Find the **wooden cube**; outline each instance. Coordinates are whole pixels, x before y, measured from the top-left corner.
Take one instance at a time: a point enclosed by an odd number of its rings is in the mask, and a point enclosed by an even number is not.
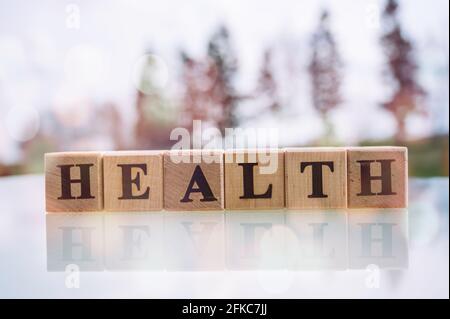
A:
[[[231,150],[225,152],[225,202],[226,208],[231,210],[264,209],[278,209],[283,208],[285,204],[284,183],[284,155],[283,151],[277,150]]]
[[[286,207],[289,209],[319,209],[346,208],[347,198],[347,191],[346,182],[347,178],[346,165],[346,150],[342,148],[290,148],[285,150],[285,172],[286,194]]]
[[[167,210],[201,211],[206,210],[222,210],[224,207],[223,162],[223,151],[189,150],[187,151],[169,151],[164,154],[164,208]]]
[[[347,153],[348,185],[348,208],[403,208],[407,207],[407,184],[408,176],[407,149],[404,147],[357,147],[348,149]]]
[[[46,203],[46,211],[51,212],[72,212],[99,211],[103,209],[102,166],[102,154],[95,152],[62,152],[60,153],[49,153],[45,154],[45,181]]]
[[[108,211],[147,211],[162,210],[163,206],[163,151],[145,151],[133,152],[115,152],[105,153],[103,157],[104,197],[104,208]]]

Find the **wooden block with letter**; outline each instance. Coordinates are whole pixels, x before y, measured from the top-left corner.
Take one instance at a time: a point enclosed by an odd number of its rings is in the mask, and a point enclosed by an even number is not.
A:
[[[224,208],[223,161],[223,151],[193,150],[187,150],[185,151],[169,151],[164,154],[164,208],[167,210],[183,210],[187,211],[208,210],[221,210]]]
[[[265,150],[231,150],[225,152],[225,204],[227,209],[235,210],[258,209],[278,209],[283,208],[285,204],[284,181],[284,155],[283,151],[275,149],[269,149]]]
[[[407,198],[408,194],[407,189],[408,169],[407,148],[403,147],[356,147],[347,149],[348,185],[348,208],[403,208],[407,207]]]
[[[103,208],[103,201],[102,154],[95,152],[68,152],[64,153],[49,153],[45,154],[45,176],[46,212],[68,212],[101,211]]]
[[[342,148],[325,148],[291,148],[285,149],[285,172],[286,194],[286,207],[289,209],[317,209],[346,208],[347,198],[347,191],[346,182],[347,178],[346,163],[346,150]]]
[[[104,197],[104,207],[106,211],[145,211],[162,210],[163,206],[163,151],[128,151],[126,152],[113,152],[105,153],[103,157]]]

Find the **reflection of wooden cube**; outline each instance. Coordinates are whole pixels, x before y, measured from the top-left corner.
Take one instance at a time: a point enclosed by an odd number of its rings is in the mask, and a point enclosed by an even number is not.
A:
[[[227,209],[277,209],[284,207],[284,155],[283,151],[277,150],[245,151],[234,150],[225,152],[225,203]]]
[[[163,207],[163,152],[159,151],[142,151],[138,152],[115,152],[105,153],[103,157],[103,165],[105,210],[110,211],[142,211],[161,210]]]
[[[204,210],[221,210],[224,208],[223,181],[223,151],[210,151],[190,150],[188,151],[172,151],[164,153],[164,208],[167,210],[183,210],[187,211]]]
[[[287,264],[289,269],[303,269],[308,270],[329,269],[340,270],[347,269],[348,265],[347,250],[347,215],[345,211],[333,210],[311,210],[307,211],[303,210],[291,210],[286,213],[286,223],[287,229],[285,243],[287,250]]]
[[[353,210],[348,213],[348,237],[349,269],[366,269],[370,265],[380,268],[408,268],[408,215],[406,209],[365,209],[363,210]]]
[[[166,270],[170,271],[191,270],[223,270],[225,266],[224,263],[225,255],[224,222],[224,212],[203,212],[173,212],[164,215],[164,249]]]
[[[163,212],[117,212],[115,213],[105,214],[104,221],[105,255],[104,257],[106,270],[164,270],[163,230]]]
[[[74,213],[61,213],[57,214],[46,214],[46,221],[47,253],[47,271],[74,271],[78,270],[85,271],[101,271],[104,269],[103,258],[104,237],[103,224],[103,215],[99,213],[80,214]]]
[[[290,148],[285,150],[285,161],[286,205],[288,209],[342,208],[346,208],[347,202],[347,193],[346,182],[347,178],[346,163],[346,150],[341,148]]]
[[[407,181],[408,177],[407,150],[405,147],[358,147],[348,149],[347,154],[348,184],[348,208],[402,208],[407,207]]]
[[[285,235],[288,233],[285,227],[285,215],[283,210],[275,210],[273,211],[265,211],[251,212],[245,211],[229,213],[225,214],[226,254],[226,264],[228,269],[236,270],[255,269],[261,270],[270,269],[281,269],[286,267]]]
[[[51,153],[45,154],[45,175],[46,209],[49,212],[71,212],[94,211],[99,211],[103,209],[102,166],[102,157],[101,153],[91,152],[70,152],[66,153]]]

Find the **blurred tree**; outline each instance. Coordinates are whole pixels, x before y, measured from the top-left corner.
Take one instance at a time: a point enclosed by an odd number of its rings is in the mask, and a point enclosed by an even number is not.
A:
[[[19,164],[9,165],[4,164],[0,163],[0,177],[5,176],[13,175],[23,173],[23,169],[21,168]]]
[[[321,115],[326,129],[325,138],[327,142],[333,135],[333,129],[328,117],[328,112],[338,106],[342,101],[340,92],[341,82],[341,69],[342,63],[338,52],[336,43],[330,30],[329,21],[329,13],[324,9],[321,14],[320,21],[317,29],[313,35],[311,40],[312,54],[308,69],[310,75],[312,90],[312,101],[315,108]]]
[[[280,108],[278,93],[278,87],[275,78],[273,70],[273,57],[272,50],[273,49],[269,48],[265,50],[262,64],[259,75],[258,84],[256,92],[257,96],[265,96],[268,100],[268,106],[271,111],[278,111]]]
[[[135,141],[133,148],[142,149],[152,149],[165,148],[171,144],[169,139],[170,133],[174,126],[171,122],[156,115],[162,110],[172,108],[169,105],[170,101],[161,95],[153,94],[148,95],[138,90],[136,99],[137,119],[134,129]]]
[[[237,60],[231,46],[229,32],[225,26],[221,26],[212,36],[208,44],[208,55],[211,59],[213,63],[210,67],[207,74],[213,84],[210,93],[215,105],[219,108],[216,119],[217,127],[223,132],[225,127],[235,127],[238,123],[235,112],[239,99],[240,99],[236,92],[233,82],[237,71]]]
[[[182,79],[184,91],[182,102],[183,107],[179,119],[180,123],[179,124],[189,129],[192,129],[192,120],[198,120],[206,121],[209,119],[208,108],[209,103],[208,98],[212,84],[211,84],[207,75],[208,63],[198,61],[191,57],[185,52],[181,50],[180,55],[182,63]]]
[[[98,119],[102,119],[101,134],[102,135],[110,138],[115,150],[120,150],[126,148],[124,137],[124,127],[121,115],[119,112],[119,106],[112,102],[105,102],[97,111],[95,117]]]
[[[242,97],[238,96],[233,83],[237,68],[237,60],[234,54],[230,43],[229,32],[225,26],[221,26],[211,37],[208,43],[206,58],[199,60],[193,58],[183,51],[179,52],[182,64],[182,79],[184,91],[182,101],[182,111],[180,115],[180,124],[189,129],[192,125],[192,120],[201,120],[210,124],[218,128],[223,132],[226,127],[235,127],[238,123],[235,112],[237,104]]]
[[[158,72],[158,66],[154,58],[151,53],[151,49],[146,51],[147,60],[141,71],[140,78],[136,92],[136,102],[137,120],[134,128],[135,140],[134,148],[141,149],[147,149],[164,148],[171,144],[169,139],[170,133],[174,126],[175,121],[173,101],[170,97],[166,97],[165,91],[156,82],[158,78],[153,75]]]
[[[385,31],[381,38],[381,42],[387,61],[387,67],[389,82],[394,88],[393,96],[386,102],[382,104],[384,108],[394,115],[397,123],[397,130],[395,136],[396,142],[401,143],[405,141],[406,137],[406,130],[405,123],[407,115],[413,111],[423,111],[423,100],[425,92],[416,80],[417,65],[413,55],[413,47],[411,43],[403,34],[398,16],[398,3],[394,0],[388,0],[383,13],[383,24]]]

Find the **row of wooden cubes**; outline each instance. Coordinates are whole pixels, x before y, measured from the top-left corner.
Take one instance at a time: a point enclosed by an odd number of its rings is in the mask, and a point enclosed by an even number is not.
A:
[[[407,206],[407,149],[403,147],[357,147],[353,148],[293,148],[277,150],[239,150],[221,151],[214,150],[167,151],[87,152],[49,153],[45,156],[46,211],[51,212],[120,211],[182,210],[189,211],[212,210],[272,209],[393,208],[403,208]]]

